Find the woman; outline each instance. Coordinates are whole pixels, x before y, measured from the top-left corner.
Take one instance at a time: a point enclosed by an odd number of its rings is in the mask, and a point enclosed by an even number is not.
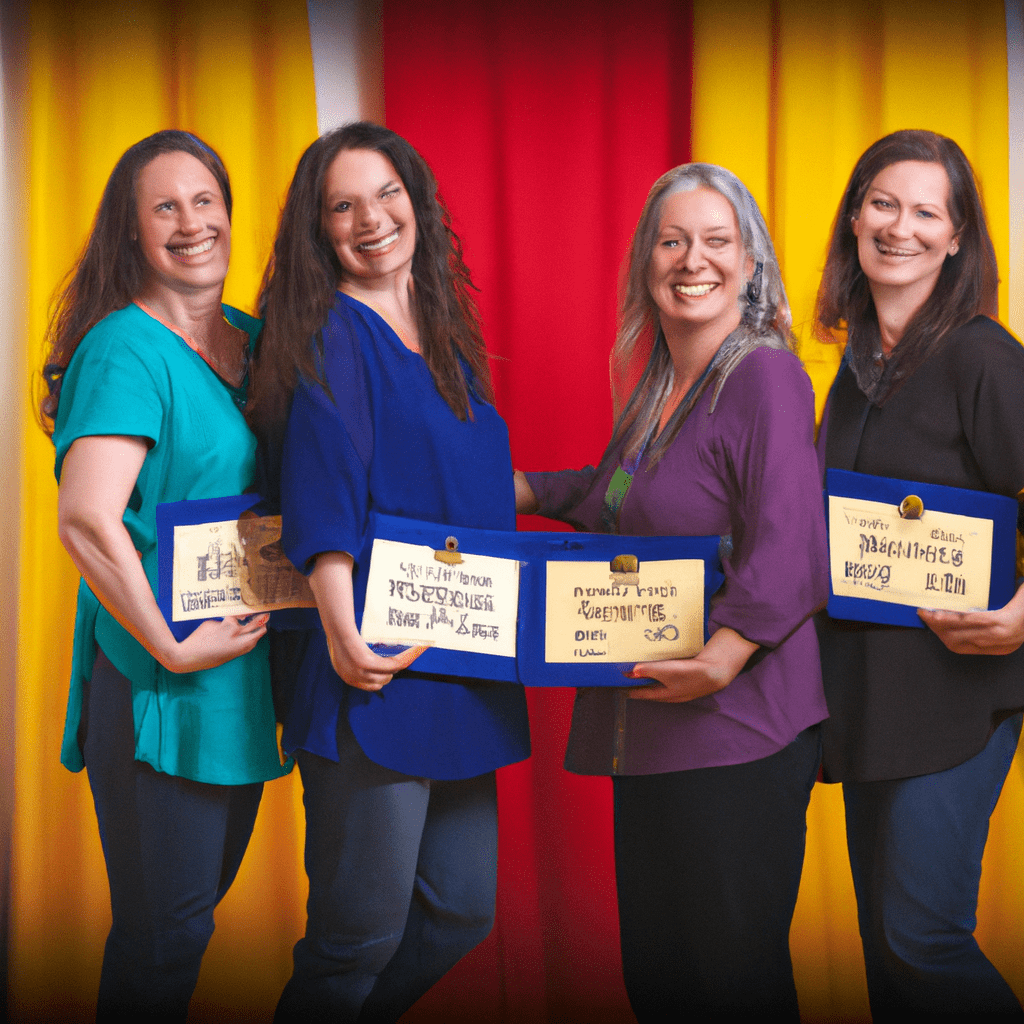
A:
[[[787,939],[802,868],[806,807],[819,763],[818,723],[826,716],[811,614],[826,600],[824,526],[813,448],[813,396],[809,380],[791,350],[787,304],[774,251],[757,203],[734,174],[709,164],[689,164],[668,172],[652,186],[635,234],[613,364],[621,379],[640,353],[647,367],[620,415],[600,466],[577,472],[517,475],[517,508],[569,522],[585,530],[658,535],[724,535],[726,582],[711,603],[708,643],[695,658],[635,665],[628,676],[654,682],[632,689],[579,691],[565,765],[573,772],[614,775],[616,868],[626,988],[640,1021],[676,1020],[699,1014],[799,1016]]]
[[[919,612],[929,630],[848,623],[822,617],[820,628],[825,685],[832,716],[823,733],[826,778],[844,783],[848,839],[872,1009],[876,1019],[984,1014],[1021,1017],[1018,1001],[973,938],[982,856],[991,815],[1015,750],[1024,698],[1024,590],[1003,609],[990,613]],[[971,166],[955,142],[929,131],[899,131],[878,141],[859,159],[840,204],[818,297],[817,321],[823,337],[845,322],[849,339],[818,442],[826,467],[1016,496],[1024,483],[1024,353],[1015,340],[986,314],[995,312],[996,264]]]
[[[429,167],[404,138],[372,123],[354,123],[323,136],[301,158],[284,208],[260,303],[265,315],[252,416],[271,443],[284,429],[280,489],[284,548],[292,563],[308,572],[323,626],[312,633],[288,702],[283,742],[301,767],[306,813],[306,866],[310,887],[306,933],[294,950],[294,973],[279,1003],[277,1020],[394,1021],[441,976],[489,933],[494,913],[496,862],[495,769],[529,755],[524,695],[518,686],[420,675],[408,669],[416,650],[392,658],[375,655],[358,635],[352,580],[367,572],[371,542],[368,514],[378,512],[460,526],[514,530],[514,497],[507,429],[492,405],[490,378],[467,272]]]
[[[107,183],[87,247],[60,298],[48,331],[47,395],[40,408],[55,445],[60,538],[83,576],[76,619],[72,683],[61,760],[72,770],[88,769],[110,883],[113,922],[105,948],[99,995],[99,1019],[148,1018],[183,1021],[213,927],[213,911],[235,876],[251,833],[265,781],[285,774],[277,750],[265,644],[266,615],[206,621],[181,643],[175,640],[157,605],[156,504],[241,493],[251,482],[256,444],[243,418],[248,356],[259,322],[220,303],[230,252],[231,195],[226,171],[214,151],[186,131],[161,131],[132,146],[119,160]]]

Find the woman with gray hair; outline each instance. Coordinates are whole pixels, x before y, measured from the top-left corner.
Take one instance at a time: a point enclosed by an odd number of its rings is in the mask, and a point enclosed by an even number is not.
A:
[[[789,311],[773,247],[757,203],[735,175],[711,164],[686,164],[665,174],[651,189],[636,231],[612,365],[618,419],[601,464],[574,472],[517,474],[517,509],[566,521],[583,530],[640,535],[723,535],[724,585],[711,601],[708,644],[693,658],[635,665],[626,676],[649,683],[634,687],[579,690],[565,766],[576,773],[613,775],[617,880],[625,981],[634,1011],[641,1022],[707,1015],[775,1014],[796,1021],[799,1013],[787,941],[803,863],[806,808],[819,764],[818,725],[826,716],[812,615],[827,599],[827,568],[822,500],[813,446],[814,410],[812,386],[791,348]],[[643,366],[638,382],[619,411],[623,385]]]

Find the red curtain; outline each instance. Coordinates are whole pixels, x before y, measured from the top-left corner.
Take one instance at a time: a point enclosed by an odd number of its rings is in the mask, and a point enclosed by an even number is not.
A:
[[[416,145],[435,171],[477,285],[486,338],[492,353],[498,408],[509,424],[516,467],[541,471],[581,466],[599,459],[612,427],[607,360],[614,337],[619,274],[647,191],[658,175],[689,158],[692,16],[689,3],[649,0],[631,5],[601,0],[582,6],[555,0],[522,0],[512,6],[489,0],[385,0],[382,13],[386,124]],[[534,755],[529,762],[499,772],[501,850],[497,924],[491,937],[406,1015],[410,1024],[456,1020],[608,1023],[632,1020],[621,980],[611,832],[611,789],[608,779],[572,776],[561,769],[572,703],[572,690],[529,690]],[[521,528],[554,528],[547,520],[520,521]]]

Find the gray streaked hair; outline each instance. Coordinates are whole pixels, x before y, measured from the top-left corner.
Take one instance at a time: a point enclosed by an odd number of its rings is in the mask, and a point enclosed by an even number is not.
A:
[[[616,386],[627,379],[630,364],[642,340],[653,338],[652,348],[643,373],[618,416],[610,447],[626,436],[626,454],[635,455],[658,422],[673,384],[674,369],[660,323],[659,311],[649,291],[648,276],[664,203],[668,196],[705,187],[721,194],[733,208],[744,249],[757,269],[740,293],[741,324],[725,338],[702,385],[688,402],[681,403],[651,447],[649,454],[656,463],[675,437],[686,417],[707,388],[713,387],[712,411],[730,373],[746,355],[760,347],[794,350],[791,317],[775,251],[763,217],[755,199],[735,174],[715,164],[691,163],[675,167],[656,181],[650,190],[633,238],[618,331],[612,354],[613,399],[618,413],[621,397]]]

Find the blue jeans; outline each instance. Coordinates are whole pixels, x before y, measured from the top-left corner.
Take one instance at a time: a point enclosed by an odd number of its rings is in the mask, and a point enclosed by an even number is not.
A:
[[[96,811],[110,888],[112,924],[106,943],[100,981],[97,1016],[99,1021],[185,1021],[205,950],[214,929],[213,911],[234,880],[251,835],[262,794],[262,784],[227,786],[204,784],[158,772],[149,765],[135,760],[135,737],[130,683],[99,650],[91,678],[83,696],[83,716],[79,734]]]
[[[943,1017],[1024,1020],[1024,1016],[1015,995],[978,946],[974,934],[981,865],[991,816],[1009,769],[1021,728],[1020,714],[1003,722],[980,753],[962,764],[942,772],[890,781],[843,784],[849,853],[856,894],[872,1013],[875,1021],[932,1020]]]
[[[820,729],[814,725],[777,753],[748,763],[641,776],[614,777],[616,871],[625,984],[634,1013],[641,1024],[682,1021],[771,1019],[798,1022],[799,1016],[789,946],[789,934],[802,871],[806,832],[805,815],[820,760]]]
[[[438,781],[407,776],[375,764],[360,749],[342,712],[338,727],[339,762],[301,751],[296,756],[303,782],[306,817],[305,865],[309,881],[306,934],[294,947],[294,970],[278,1005],[275,1022],[392,1023],[490,932],[494,919],[497,852],[497,804],[494,772],[466,780]]]

